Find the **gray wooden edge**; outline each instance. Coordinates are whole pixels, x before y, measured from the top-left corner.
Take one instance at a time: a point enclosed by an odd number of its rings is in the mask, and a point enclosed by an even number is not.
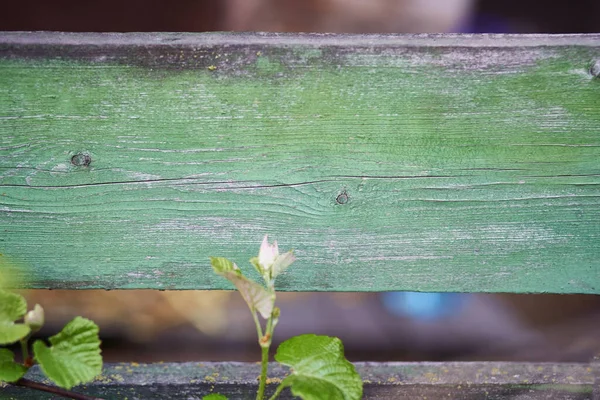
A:
[[[364,382],[364,399],[400,398],[412,399],[459,398],[469,399],[484,398],[559,399],[598,399],[598,363],[521,363],[499,362],[455,362],[443,363],[433,362],[405,363],[393,362],[389,363],[354,363]],[[107,364],[103,374],[92,383],[73,389],[79,392],[108,399],[155,399],[164,398],[199,399],[207,393],[216,392],[225,394],[232,398],[254,398],[260,366],[256,363],[202,363]],[[39,392],[17,387],[10,387],[0,390],[0,399],[34,399],[44,398]],[[270,394],[289,370],[273,363],[270,367]],[[44,380],[39,371],[35,368],[28,373],[28,379]]]
[[[177,33],[173,32],[135,33],[83,33],[61,32],[0,32],[0,45],[77,45],[118,46],[129,45],[158,46],[171,45],[175,46],[254,45],[276,45],[345,46],[428,47],[488,47],[492,48],[515,47],[580,46],[598,47],[600,43],[600,34],[440,34],[345,34],[234,32]]]

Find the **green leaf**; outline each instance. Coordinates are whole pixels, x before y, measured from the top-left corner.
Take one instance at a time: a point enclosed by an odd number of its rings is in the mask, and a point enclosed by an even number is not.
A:
[[[13,352],[7,349],[0,349],[0,382],[15,382],[21,378],[27,371],[27,368],[20,364],[14,362],[14,356]]]
[[[243,276],[236,264],[225,258],[219,257],[211,257],[211,264],[215,273],[226,278],[234,284],[252,311],[257,310],[265,319],[269,318],[273,310],[274,294],[268,291],[261,285]]]
[[[338,338],[308,334],[294,337],[282,343],[278,348],[275,358],[278,362],[292,368],[291,374],[283,380],[279,387],[290,386],[293,396],[299,396],[305,400],[320,400],[324,399],[337,400],[359,400],[362,396],[362,380],[352,364],[344,358],[343,344]]]
[[[35,357],[44,373],[55,383],[59,386],[68,389],[78,384],[91,381],[102,372],[102,359],[100,353],[100,341],[98,335],[98,326],[90,320],[80,317],[76,317],[64,327],[62,331],[49,339],[52,346],[48,347],[43,341],[39,340],[34,343],[33,348]]]
[[[202,400],[227,400],[229,399],[225,396],[221,394],[213,393],[214,394],[210,394],[203,397]]]
[[[2,256],[0,254],[0,290],[8,287],[9,285],[9,277],[8,273],[5,272],[5,263]]]
[[[15,287],[20,286],[14,277],[20,275],[16,273],[20,270],[23,272],[23,268],[18,266],[4,255],[0,253],[0,289],[7,289]],[[26,275],[22,273],[21,275]]]
[[[249,260],[249,261],[255,268],[259,275],[263,276],[264,274],[264,272],[261,266],[260,266],[258,257],[254,257]]]
[[[26,336],[30,333],[30,329],[27,325],[20,323],[15,323],[14,321],[22,318],[27,311],[27,307],[26,300],[20,295],[3,290],[0,290],[0,344],[10,344],[18,341]]]

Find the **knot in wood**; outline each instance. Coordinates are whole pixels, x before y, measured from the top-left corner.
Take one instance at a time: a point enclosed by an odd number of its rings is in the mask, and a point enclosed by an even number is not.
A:
[[[74,155],[71,159],[71,163],[76,166],[81,166],[85,167],[89,166],[91,162],[91,158],[89,154],[83,153],[79,153]]]
[[[346,192],[347,191],[344,191],[338,195],[336,199],[336,202],[339,204],[345,204],[348,202],[349,198]]]

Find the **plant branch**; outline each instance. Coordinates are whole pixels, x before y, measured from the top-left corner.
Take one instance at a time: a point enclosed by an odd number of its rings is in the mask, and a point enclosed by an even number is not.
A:
[[[20,340],[22,355],[23,360],[27,359],[29,356],[28,348],[27,337],[25,338]]]
[[[270,400],[275,400],[281,393],[286,386],[282,384],[279,384],[275,392],[269,399]]]
[[[73,392],[60,388],[53,386],[48,385],[30,380],[22,378],[13,384],[15,385],[29,388],[46,392],[50,393],[67,398],[71,399],[80,400],[103,400],[103,399],[95,397],[85,395]]]
[[[261,372],[258,392],[257,395],[257,400],[263,400],[266,386],[268,368],[268,364],[269,350],[272,340],[274,328],[273,321],[273,313],[267,320],[264,337],[259,334],[259,343],[261,347],[262,353],[261,368]]]
[[[268,362],[269,348],[268,346],[264,347],[261,346],[262,353],[261,368],[261,372],[258,392],[257,393],[257,400],[264,400],[264,394],[266,385],[267,375]]]
[[[260,341],[263,336],[262,329],[261,325],[256,312],[255,310],[252,310],[252,315],[256,326],[258,338],[259,340]]]
[[[273,316],[271,315],[268,320],[267,322],[266,331],[266,335],[270,335],[268,337],[268,342],[270,343],[272,339],[274,327],[273,326]]]
[[[26,336],[26,337],[20,340],[21,349],[23,362],[24,363],[26,367],[31,367],[31,361],[29,355],[29,348],[28,343],[29,335]]]

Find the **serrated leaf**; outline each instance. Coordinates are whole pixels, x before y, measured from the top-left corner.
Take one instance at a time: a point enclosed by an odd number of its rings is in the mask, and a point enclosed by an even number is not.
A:
[[[229,399],[225,396],[221,394],[218,394],[215,393],[204,396],[203,396],[202,400],[227,400]]]
[[[215,273],[226,278],[233,283],[248,305],[251,310],[257,310],[261,315],[265,319],[269,318],[273,310],[274,294],[269,292],[261,285],[245,277],[234,263],[225,258],[219,257],[211,257],[211,264]]]
[[[351,363],[345,359],[343,345],[339,338],[310,334],[294,337],[282,343],[279,347],[275,356],[275,360],[292,368],[291,374],[283,380],[280,386],[290,386],[293,396],[299,396],[305,400],[320,400],[324,399],[337,400],[359,400],[362,396],[362,380]]]
[[[49,338],[50,348],[41,340],[36,341],[33,346],[35,358],[46,376],[59,386],[68,389],[79,384],[91,381],[102,372],[102,359],[100,353],[100,341],[98,335],[98,326],[90,320],[80,317],[76,317],[64,327],[62,331],[56,335]]]
[[[15,321],[23,317],[27,311],[27,307],[26,300],[20,295],[3,290],[0,290],[0,344],[10,344],[18,341],[26,336],[30,333],[30,329],[27,325],[20,323],[15,323]]]
[[[7,349],[0,349],[0,382],[15,382],[21,378],[27,372],[27,368],[22,365],[18,363],[14,362],[14,356],[13,352]]]

